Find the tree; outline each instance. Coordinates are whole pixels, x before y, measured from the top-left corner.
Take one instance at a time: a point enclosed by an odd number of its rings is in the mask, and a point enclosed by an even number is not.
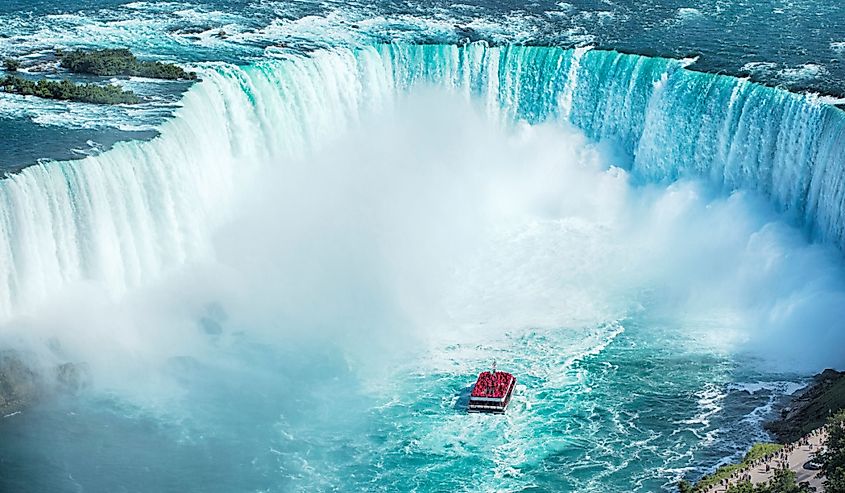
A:
[[[760,490],[760,493],[811,493],[810,487],[798,485],[796,482],[796,475],[794,471],[787,469],[779,469],[776,470],[773,478],[766,484],[764,488]]]
[[[778,469],[771,480],[762,484],[753,485],[749,482],[743,482],[733,485],[728,488],[727,493],[812,493],[812,490],[807,486],[798,485],[796,482],[796,476],[793,471],[786,469]]]
[[[817,456],[822,465],[821,471],[825,476],[825,491],[828,493],[845,493],[845,410],[841,410],[829,418],[826,428],[828,433],[828,437],[825,451]]]
[[[187,72],[176,65],[154,61],[139,61],[129,49],[104,49],[91,51],[80,50],[65,52],[60,55],[62,67],[72,72],[90,74],[102,76],[136,76],[172,80],[194,80],[198,78],[195,72]]]
[[[140,98],[133,92],[112,84],[101,86],[90,84],[76,84],[67,80],[58,81],[40,80],[36,82],[13,75],[8,75],[0,81],[0,87],[5,92],[23,95],[29,95],[44,98],[75,101],[102,104],[134,104],[140,102]]]
[[[20,67],[20,63],[16,60],[9,58],[8,58],[4,60],[4,69],[8,72],[16,72]]]
[[[693,489],[693,488],[692,484],[688,481],[686,480],[682,480],[678,483],[678,487],[679,493],[692,493]]]
[[[744,481],[734,485],[732,485],[728,488],[727,493],[753,493],[757,491],[751,483],[747,481]]]

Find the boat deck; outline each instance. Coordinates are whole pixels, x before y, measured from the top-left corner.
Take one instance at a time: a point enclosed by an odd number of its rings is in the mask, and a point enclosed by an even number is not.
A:
[[[505,372],[483,372],[479,375],[469,399],[468,412],[475,412],[504,413],[511,399],[516,382],[516,378],[512,374]]]

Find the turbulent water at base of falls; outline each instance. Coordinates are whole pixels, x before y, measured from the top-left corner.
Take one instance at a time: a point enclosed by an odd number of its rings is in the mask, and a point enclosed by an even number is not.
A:
[[[92,387],[75,398],[59,398],[0,421],[0,468],[0,489],[39,491],[420,491],[554,491],[615,492],[671,490],[680,477],[694,478],[766,436],[761,427],[779,397],[800,387],[807,373],[827,364],[843,364],[838,321],[845,317],[845,283],[842,181],[842,114],[814,100],[737,79],[688,71],[680,61],[582,49],[477,45],[394,45],[321,50],[242,66],[208,62],[177,113],[152,141],[121,143],[101,155],[31,167],[0,182],[0,341],[47,365],[68,360],[85,363]],[[513,405],[505,416],[466,416],[467,387],[492,358],[520,379]]]

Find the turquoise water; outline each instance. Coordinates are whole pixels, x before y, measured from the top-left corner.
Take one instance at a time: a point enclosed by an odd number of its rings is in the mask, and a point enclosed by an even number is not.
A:
[[[328,13],[287,20],[312,33],[290,40],[296,49],[248,42],[218,45],[208,32],[189,50],[168,37],[159,45],[160,18],[174,9],[137,2],[109,19],[114,3],[101,10],[37,15],[18,26],[63,21],[75,26],[60,36],[85,34],[79,18],[103,17],[93,28],[105,45],[133,40],[168,57],[184,48],[203,78],[196,86],[151,88],[163,99],[131,117],[121,107],[102,120],[153,128],[160,136],[95,151],[85,159],[32,165],[0,184],[0,342],[24,351],[39,369],[68,361],[83,363],[90,385],[77,396],[61,396],[0,420],[0,489],[12,491],[663,491],[682,478],[694,479],[766,436],[761,427],[778,399],[798,388],[814,370],[843,364],[841,325],[845,295],[842,161],[842,114],[820,98],[688,70],[692,60],[650,58],[597,49],[407,43],[371,44],[372,39],[342,39],[350,31]],[[463,409],[470,384],[494,360],[520,380],[511,408],[504,416],[467,415]],[[177,17],[241,26],[231,12],[185,8]],[[22,114],[30,102],[13,100],[14,119],[56,118],[64,109]],[[85,106],[69,124],[82,125],[99,114]]]
[[[845,91],[845,15],[836,0],[786,2],[779,0],[726,2],[711,0],[692,5],[676,0],[651,0],[647,2],[545,1],[526,3],[498,2],[433,2],[426,3],[382,1],[366,5],[315,0],[292,2],[193,0],[166,3],[126,0],[45,2],[36,0],[15,0],[0,5],[0,57],[17,57],[33,75],[52,77],[68,75],[57,71],[54,48],[129,47],[143,58],[181,63],[226,62],[243,65],[327,47],[360,47],[389,42],[462,44],[481,40],[495,45],[518,44],[567,48],[584,47],[690,60],[692,69],[735,76],[801,93],[817,93],[830,103],[841,104]],[[0,169],[11,170],[45,159],[67,159],[70,153],[80,158],[109,147],[116,139],[144,138],[151,132],[176,108],[184,84],[123,79],[116,81],[144,97],[144,104],[129,108],[103,108],[80,104],[50,102],[0,95],[0,130],[22,144],[16,147],[0,141]],[[20,119],[52,131],[50,138],[22,130]]]
[[[669,490],[680,475],[693,477],[724,458],[737,455],[752,442],[762,438],[758,421],[777,394],[793,389],[792,377],[750,373],[732,359],[706,354],[688,354],[682,345],[668,343],[664,336],[631,322],[611,328],[531,332],[490,345],[452,345],[436,356],[443,367],[399,367],[373,391],[373,382],[361,382],[337,356],[306,347],[306,355],[257,347],[239,348],[235,362],[226,358],[226,369],[184,361],[172,361],[166,370],[187,388],[180,398],[160,406],[139,409],[105,397],[90,397],[46,404],[2,422],[4,469],[2,484],[7,490],[48,491],[271,491],[358,490],[393,491],[652,491]],[[500,356],[499,365],[520,374],[520,388],[506,416],[467,415],[461,403],[472,380],[470,370],[483,365],[490,353]],[[572,347],[584,336],[611,339],[605,350],[567,362]]]

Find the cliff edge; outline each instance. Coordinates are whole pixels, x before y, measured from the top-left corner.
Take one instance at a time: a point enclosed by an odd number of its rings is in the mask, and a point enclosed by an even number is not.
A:
[[[780,418],[767,423],[763,426],[776,438],[779,443],[789,443],[824,425],[828,417],[841,409],[845,409],[845,372],[827,369],[815,376],[809,386],[792,396],[781,411]]]

